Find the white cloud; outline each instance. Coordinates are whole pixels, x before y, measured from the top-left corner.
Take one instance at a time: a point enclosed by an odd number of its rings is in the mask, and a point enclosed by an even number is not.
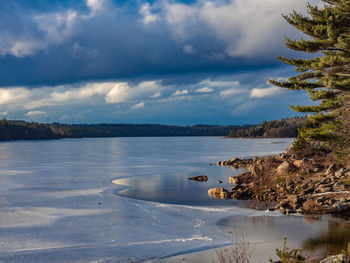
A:
[[[62,12],[49,13],[38,15],[34,17],[35,22],[37,23],[38,29],[46,34],[45,36],[47,44],[52,44],[50,43],[58,44],[64,41],[72,35],[74,26],[76,21],[78,17],[78,12],[69,9],[68,11]]]
[[[144,91],[150,91],[155,89],[159,87],[160,86],[157,81],[142,81],[144,82],[140,82],[136,87],[138,89]]]
[[[102,9],[104,4],[104,0],[86,0],[86,5],[90,8],[91,12],[87,17],[88,18],[95,16],[98,11]]]
[[[143,108],[145,104],[144,102],[139,102],[141,103],[136,104],[131,107],[132,110],[137,110]]]
[[[0,54],[2,55],[11,54],[15,56],[20,58],[33,54],[35,51],[44,47],[43,43],[40,43],[33,40],[17,40],[12,43],[12,45],[5,47],[0,47]]]
[[[171,95],[173,96],[177,96],[184,95],[188,94],[188,90],[186,89],[184,90],[176,90],[176,92]]]
[[[172,32],[175,36],[177,38],[184,39],[190,35],[187,29],[188,26],[193,24],[196,20],[196,14],[195,16],[196,9],[192,6],[184,4],[176,3],[171,3],[165,2],[164,8],[165,14],[165,19],[170,26],[171,26]]]
[[[239,88],[230,88],[232,89],[227,89],[223,91],[220,92],[220,96],[222,97],[226,97],[234,95],[241,94],[246,92],[246,90]]]
[[[9,104],[22,102],[26,100],[30,95],[30,91],[24,88],[1,88],[0,91],[0,104]]]
[[[196,92],[203,93],[208,93],[213,92],[213,89],[212,88],[204,87],[202,88],[200,88],[196,90]]]
[[[4,116],[8,115],[8,111],[2,111],[4,112],[0,112],[0,115],[4,115]]]
[[[305,2],[298,0],[280,1],[282,0],[239,0],[223,1],[203,0],[190,5],[168,2],[164,5],[165,14],[165,18],[177,40],[184,41],[193,37],[194,34],[198,34],[200,28],[207,27],[208,34],[214,34],[211,38],[215,38],[220,43],[224,45],[226,55],[234,57],[237,56],[253,56],[273,51],[275,48],[283,46],[283,35],[295,35],[296,31],[287,23],[281,18],[281,14],[287,14],[294,10],[305,10]],[[317,4],[321,0],[312,0],[311,4]]]
[[[196,54],[197,51],[196,50],[192,45],[186,44],[188,45],[183,46],[183,49],[185,53],[191,55]]]
[[[25,116],[32,117],[30,116],[44,115],[47,113],[44,111],[30,111],[26,113]]]
[[[112,89],[106,94],[105,101],[108,103],[118,103],[123,102],[130,98],[130,88],[128,84],[129,83],[123,82],[121,83],[116,83]]]
[[[198,84],[203,85],[211,87],[231,87],[240,86],[240,82],[238,81],[232,81],[218,80],[214,81],[210,79],[205,79]]]
[[[149,97],[151,98],[157,98],[161,96],[161,93],[159,92],[158,92],[154,93],[154,94]]]
[[[277,87],[270,87],[268,88],[255,88],[251,90],[250,95],[251,98],[260,98],[276,96],[281,94],[285,91],[281,88]]]
[[[143,16],[142,20],[141,20],[144,25],[148,25],[156,22],[160,19],[159,15],[151,13],[152,9],[152,8],[149,3],[144,3],[140,8],[139,13]]]
[[[40,13],[29,13],[29,15],[23,18],[22,23],[25,25],[21,26],[25,29],[22,33],[7,31],[1,32],[4,37],[0,44],[0,56],[11,55],[18,57],[24,57],[32,55],[41,50],[45,49],[51,45],[61,44],[71,38],[75,33],[77,28],[78,22],[92,18],[104,7],[104,0],[86,0],[86,6],[90,9],[90,13],[87,15],[78,11],[71,9],[56,12]],[[35,26],[29,31],[27,25],[31,23]],[[36,33],[41,32],[41,35]]]
[[[1,110],[5,111],[32,110],[39,109],[46,107],[65,105],[76,105],[84,103],[94,104],[113,103],[126,103],[132,100],[143,100],[147,98],[156,98],[161,96],[161,90],[166,88],[164,86],[160,85],[158,81],[144,81],[137,84],[131,84],[127,82],[97,82],[85,83],[47,87],[38,87],[31,89],[23,87],[11,88],[0,88],[0,100]]]

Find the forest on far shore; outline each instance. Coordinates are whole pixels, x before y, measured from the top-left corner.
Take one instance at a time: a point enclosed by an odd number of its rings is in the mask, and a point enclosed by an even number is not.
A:
[[[8,120],[4,119],[0,120],[0,141],[17,140],[31,140],[52,139],[69,138],[100,137],[132,137],[171,136],[225,136],[233,138],[240,137],[296,137],[297,133],[297,129],[304,122],[305,118],[291,118],[277,121],[264,122],[258,125],[228,125],[224,126],[216,125],[204,125],[182,126],[171,125],[149,124],[68,124],[52,123],[50,124],[42,123]]]
[[[230,138],[274,138],[293,137],[297,137],[298,133],[298,128],[301,128],[306,121],[306,117],[295,117],[291,118],[286,118],[279,120],[265,121],[260,124],[249,127],[234,127],[230,132],[228,136]]]

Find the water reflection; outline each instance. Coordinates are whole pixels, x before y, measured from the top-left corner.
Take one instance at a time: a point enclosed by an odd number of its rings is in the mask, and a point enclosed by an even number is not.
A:
[[[211,166],[203,167],[203,165],[197,170],[170,175],[160,174],[149,176],[139,176],[121,179],[113,181],[115,184],[128,186],[127,188],[120,191],[118,191],[118,195],[131,198],[159,202],[164,203],[190,205],[206,205],[204,206],[216,205],[223,206],[236,204],[239,202],[233,199],[225,200],[218,200],[212,197],[208,196],[208,189],[213,187],[220,186],[229,189],[233,186],[228,181],[229,176],[240,173],[239,169],[233,170],[228,167],[221,167]],[[189,180],[187,179],[191,177],[200,175],[201,174],[205,174],[209,177],[207,182],[200,182]],[[221,180],[223,183],[218,184],[216,180]]]
[[[238,230],[246,235],[248,241],[256,243],[262,243],[266,244],[266,248],[273,251],[276,247],[276,241],[280,241],[277,246],[282,246],[282,242],[283,236],[288,236],[288,248],[303,248],[303,250],[310,254],[324,257],[327,255],[339,253],[341,250],[346,249],[348,242],[350,242],[350,222],[345,220],[323,216],[316,220],[310,220],[310,217],[294,216],[237,216],[228,218],[219,221],[218,224],[226,233],[234,230]]]
[[[342,249],[346,251],[348,243],[350,242],[350,221],[341,220],[333,221],[333,220],[328,222],[328,226],[317,234],[317,236],[311,238],[307,238],[303,241],[302,246],[306,250],[314,252],[321,253],[323,257],[327,255],[339,253]]]

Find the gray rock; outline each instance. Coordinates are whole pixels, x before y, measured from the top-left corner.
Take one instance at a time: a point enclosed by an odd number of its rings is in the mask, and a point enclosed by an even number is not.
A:
[[[338,212],[342,212],[350,210],[350,204],[345,202],[338,201],[336,202],[332,205],[332,208],[336,209]]]

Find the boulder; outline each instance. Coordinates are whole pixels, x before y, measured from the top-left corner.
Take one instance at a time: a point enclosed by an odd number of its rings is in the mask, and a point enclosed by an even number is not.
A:
[[[332,206],[332,208],[333,208],[338,212],[344,212],[350,210],[350,203],[338,201],[339,202],[335,202]]]
[[[335,255],[327,257],[327,258],[320,261],[320,263],[341,263],[345,262],[346,257],[345,256],[344,254],[338,254],[340,255]]]
[[[276,172],[278,176],[280,176],[288,174],[288,173],[293,171],[295,168],[295,166],[287,161],[285,161],[277,167]]]
[[[334,176],[337,178],[340,178],[344,176],[346,171],[344,168],[343,168],[339,169],[339,170],[335,172]]]
[[[227,192],[221,192],[220,195],[221,200],[222,199],[226,199],[229,198],[229,193]]]
[[[208,190],[208,194],[211,198],[212,197],[220,199],[226,199],[231,197],[232,193],[229,192],[222,187],[214,187],[216,188],[212,188]]]
[[[301,168],[305,166],[306,164],[306,163],[305,159],[300,159],[302,160],[296,160],[293,162],[294,166],[298,167],[296,168]]]
[[[208,190],[208,195],[212,196],[215,195],[219,195],[223,192],[229,192],[222,187],[214,187],[216,188],[212,188]]]
[[[206,182],[208,181],[208,177],[205,175],[199,175],[201,176],[196,176],[188,178],[188,180],[190,180],[202,182]]]
[[[242,183],[242,181],[241,177],[235,176],[230,176],[229,179],[229,183],[231,183],[235,185],[238,185]]]

